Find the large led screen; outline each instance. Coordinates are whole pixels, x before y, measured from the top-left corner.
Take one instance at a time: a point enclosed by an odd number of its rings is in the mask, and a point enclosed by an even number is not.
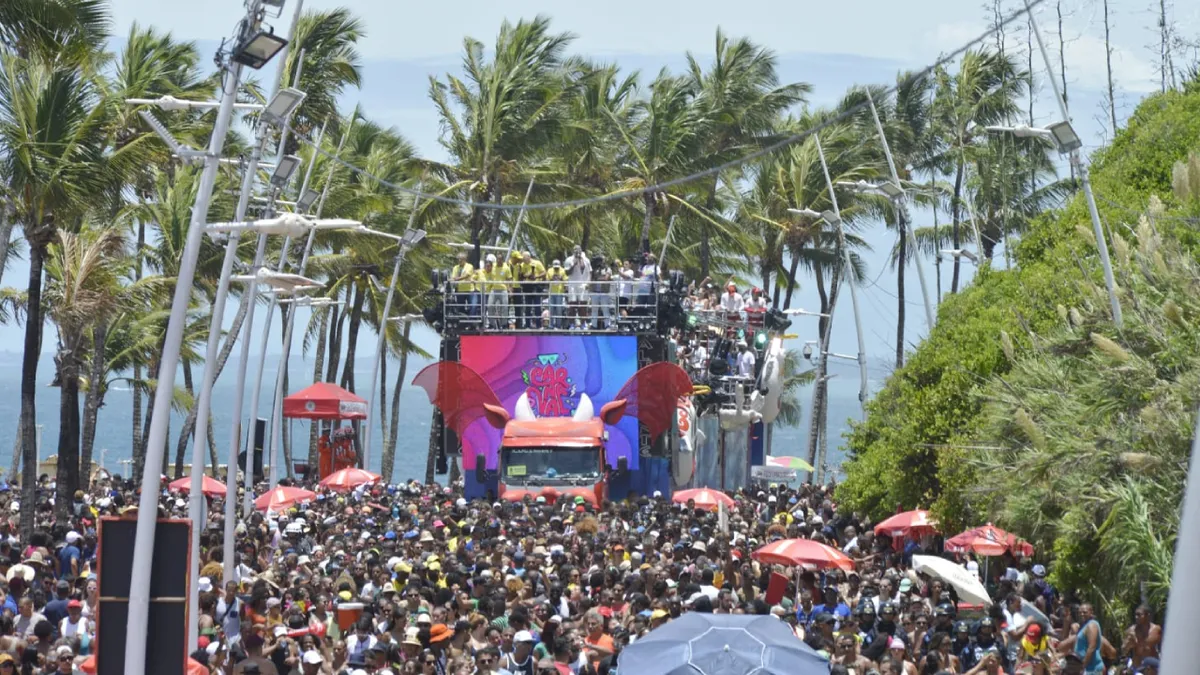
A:
[[[526,335],[462,336],[459,362],[477,372],[491,387],[510,415],[520,395],[526,392],[537,416],[571,416],[584,392],[591,399],[597,414],[603,404],[611,401],[637,369],[637,338],[632,336],[587,335]],[[496,470],[502,432],[481,418],[470,425],[462,437],[464,470],[473,471],[477,457],[484,456],[488,470]],[[615,468],[620,457],[627,457],[630,470],[638,467],[638,419],[627,417],[609,429],[606,454],[609,465]]]

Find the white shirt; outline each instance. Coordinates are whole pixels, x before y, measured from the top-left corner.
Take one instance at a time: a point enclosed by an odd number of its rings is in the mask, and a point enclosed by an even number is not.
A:
[[[708,354],[706,348],[702,345],[697,345],[692,354],[691,364],[693,368],[701,368],[708,360]]]
[[[765,309],[769,306],[764,295],[761,295],[756,298],[752,297],[748,300],[744,302],[747,309]]]
[[[744,300],[741,294],[735,292],[731,294],[727,292],[721,295],[720,302],[721,309],[730,312],[739,312],[743,310],[745,306]]]
[[[631,295],[634,282],[632,275],[632,270],[622,270],[618,284],[618,290],[621,297],[627,298]],[[627,272],[629,276],[626,276]]]
[[[60,622],[59,631],[63,638],[68,638],[87,633],[89,633],[89,620],[85,617],[81,617],[77,623],[72,623],[69,615]]]
[[[569,281],[582,282],[590,281],[592,269],[589,259],[581,254],[577,257],[573,255],[567,259],[566,268],[568,272]]]
[[[738,374],[742,377],[754,377],[755,371],[756,358],[754,353],[751,349],[747,349],[739,354],[737,362],[738,366]]]

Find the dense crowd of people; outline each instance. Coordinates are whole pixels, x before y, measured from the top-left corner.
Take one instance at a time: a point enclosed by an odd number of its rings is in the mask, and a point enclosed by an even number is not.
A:
[[[1007,554],[983,564],[970,557],[956,557],[968,572],[981,573],[995,605],[979,608],[959,601],[954,586],[911,570],[912,554],[940,551],[939,539],[896,541],[872,534],[873,523],[838,508],[828,488],[775,486],[738,491],[724,528],[718,514],[654,495],[591,507],[580,500],[505,502],[466,501],[459,487],[413,483],[367,486],[343,493],[318,491],[315,500],[276,512],[258,513],[238,525],[234,579],[222,578],[222,501],[212,499],[202,540],[200,644],[193,657],[214,675],[587,674],[617,673],[623,648],[685,612],[773,615],[830,662],[830,673],[860,675],[1156,673],[1161,630],[1149,608],[1139,607],[1124,635],[1103,631],[1090,608],[1049,585],[1045,564]],[[6,518],[0,546],[0,673],[76,673],[96,646],[98,597],[95,554],[98,518],[136,516],[134,484],[100,477],[89,491],[76,493],[69,522],[54,522],[48,489],[36,504],[38,529],[27,541],[18,536],[19,503],[15,491],[0,494]],[[792,537],[817,540],[843,550],[855,561],[853,571],[789,569],[760,564],[751,553],[773,540]],[[186,496],[170,492],[163,483],[161,514],[186,518]],[[788,583],[776,602],[767,603],[768,589],[781,573]]]

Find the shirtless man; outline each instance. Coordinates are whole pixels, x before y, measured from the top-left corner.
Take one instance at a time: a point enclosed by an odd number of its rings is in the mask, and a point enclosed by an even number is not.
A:
[[[1135,622],[1125,633],[1122,649],[1122,653],[1131,660],[1132,667],[1136,669],[1140,666],[1143,659],[1147,657],[1159,657],[1160,653],[1162,634],[1161,626],[1153,623],[1151,609],[1144,605],[1140,605],[1135,611]]]

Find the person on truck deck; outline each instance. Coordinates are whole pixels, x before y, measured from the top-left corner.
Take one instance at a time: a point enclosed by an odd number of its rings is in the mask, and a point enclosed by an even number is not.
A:
[[[546,272],[546,276],[549,281],[551,327],[557,329],[564,328],[564,317],[566,304],[567,282],[568,277],[567,272],[563,267],[560,260],[554,259]]]
[[[475,281],[475,267],[468,261],[466,252],[459,252],[457,256],[457,263],[451,270],[450,279],[453,291],[453,304],[458,311],[470,315],[474,315],[479,301]]]
[[[511,280],[511,271],[508,265],[498,263],[495,254],[488,254],[485,259],[484,269],[480,270],[479,276],[483,289],[486,293],[485,302],[488,327],[494,329],[502,329],[508,325],[510,313],[508,288]]]

